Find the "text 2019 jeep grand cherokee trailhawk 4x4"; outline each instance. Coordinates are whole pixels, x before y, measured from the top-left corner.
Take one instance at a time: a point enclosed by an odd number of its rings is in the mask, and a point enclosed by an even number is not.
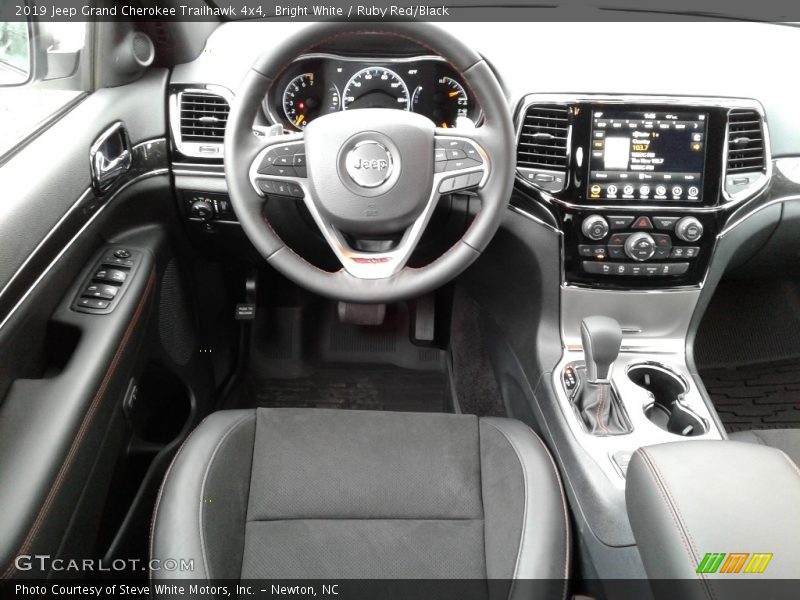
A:
[[[593,22],[524,19],[532,7],[450,7],[507,22],[327,21],[233,19],[209,1],[198,18],[100,16],[90,23],[36,14],[2,22],[0,264],[0,557],[4,592],[16,597],[57,595],[382,597],[649,598],[796,597],[800,555],[800,126],[793,58],[800,52],[800,31],[794,26],[679,13],[648,23],[635,6],[597,9]],[[180,6],[172,2],[133,2],[142,11]]]

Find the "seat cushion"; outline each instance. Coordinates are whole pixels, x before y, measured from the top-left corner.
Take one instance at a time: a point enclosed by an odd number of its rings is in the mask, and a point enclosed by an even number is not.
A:
[[[171,465],[159,496],[154,519],[151,552],[154,558],[195,559],[195,572],[155,571],[154,578],[418,578],[565,579],[568,572],[567,513],[556,467],[543,444],[530,429],[518,421],[465,415],[397,413],[311,409],[261,409],[213,413],[191,434]]]
[[[797,465],[800,465],[800,429],[767,429],[765,430],[751,430],[732,433],[729,437],[734,440],[765,445],[779,449],[786,453]]]

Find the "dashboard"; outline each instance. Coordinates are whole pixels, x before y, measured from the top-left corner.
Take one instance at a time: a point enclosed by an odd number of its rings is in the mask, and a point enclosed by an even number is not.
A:
[[[719,239],[747,217],[796,193],[800,170],[789,178],[778,168],[800,154],[800,127],[794,100],[800,93],[800,80],[776,77],[764,65],[772,54],[787,55],[796,52],[797,30],[773,25],[750,23],[681,25],[687,39],[704,39],[705,54],[699,59],[695,45],[665,44],[644,53],[630,52],[629,23],[506,23],[490,32],[478,22],[446,25],[458,37],[480,41],[480,49],[501,79],[517,129],[516,188],[510,204],[560,234],[562,286],[619,290],[696,288],[705,282]],[[421,113],[439,127],[480,125],[487,117],[459,75],[444,61],[421,47],[351,41],[347,44],[319,47],[294,59],[273,84],[263,101],[263,125],[277,124],[294,133],[325,114],[367,107],[388,107]],[[247,26],[223,25],[210,37],[206,51],[194,61],[175,67],[170,82],[175,175],[184,214],[201,237],[235,225],[222,172],[220,132],[185,129],[180,94],[217,94],[231,101],[253,59],[268,45],[279,45],[300,27],[261,23]],[[674,24],[637,23],[637,32],[654,39],[675,35]],[[735,40],[768,38],[771,51],[757,52]],[[658,77],[654,64],[666,64],[681,77]],[[625,58],[609,78],[608,57]],[[557,69],[545,48],[561,49]],[[715,74],[711,77],[706,66],[714,64]],[[603,39],[602,49],[591,40]]]
[[[480,109],[462,79],[448,63],[436,56],[393,57],[389,58],[350,56],[322,53],[299,56],[275,82],[264,101],[263,107],[271,122],[281,124],[289,131],[301,131],[314,119],[334,112],[364,108],[389,108],[416,112],[429,118],[437,127],[453,128],[459,125],[473,126],[478,124],[481,116]]]

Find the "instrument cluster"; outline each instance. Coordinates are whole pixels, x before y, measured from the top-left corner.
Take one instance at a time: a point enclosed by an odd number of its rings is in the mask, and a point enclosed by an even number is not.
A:
[[[429,118],[437,127],[448,128],[478,125],[481,117],[481,111],[475,99],[471,97],[461,77],[447,62],[436,56],[376,59],[322,54],[303,55],[293,62],[272,87],[264,102],[264,108],[271,121],[282,125],[289,131],[301,131],[315,118],[342,110],[355,110],[361,108],[391,108],[416,112]]]

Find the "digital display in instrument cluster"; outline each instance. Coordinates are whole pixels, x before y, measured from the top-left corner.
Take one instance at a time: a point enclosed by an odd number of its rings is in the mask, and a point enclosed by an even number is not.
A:
[[[702,202],[708,114],[699,112],[680,112],[612,109],[595,109],[592,114],[589,172],[587,195],[588,200],[610,201],[617,200]]]
[[[387,108],[417,112],[429,118],[437,127],[448,128],[476,124],[480,116],[480,111],[457,74],[445,62],[434,58],[379,60],[359,60],[323,55],[304,57],[296,61],[279,80],[265,101],[265,108],[270,116],[290,129],[301,130],[318,117],[342,110],[355,110],[363,108]]]

